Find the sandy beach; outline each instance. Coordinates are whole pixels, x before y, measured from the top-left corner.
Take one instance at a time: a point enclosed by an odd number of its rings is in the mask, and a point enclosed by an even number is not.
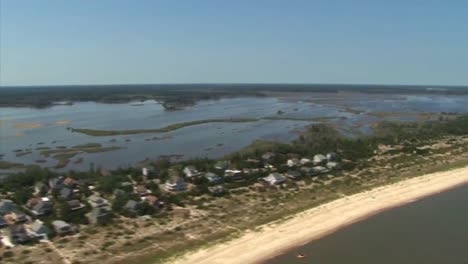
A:
[[[240,237],[226,243],[220,244],[188,254],[170,262],[174,264],[192,264],[197,263],[212,264],[259,263],[273,257],[281,254],[289,249],[302,245],[331,233],[342,227],[349,225],[383,210],[409,203],[427,196],[448,190],[457,186],[468,183],[468,167],[445,172],[433,173],[377,188],[372,190],[345,197],[295,215],[290,219],[276,223],[264,225],[261,232],[247,232]]]

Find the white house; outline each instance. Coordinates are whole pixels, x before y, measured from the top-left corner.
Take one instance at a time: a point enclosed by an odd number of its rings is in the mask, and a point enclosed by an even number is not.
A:
[[[267,182],[271,185],[277,185],[281,184],[285,182],[285,177],[278,173],[272,173],[262,179]]]

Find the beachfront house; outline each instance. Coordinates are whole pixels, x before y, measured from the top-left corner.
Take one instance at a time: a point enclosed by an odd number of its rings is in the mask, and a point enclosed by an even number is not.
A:
[[[241,181],[243,180],[242,171],[233,169],[228,169],[227,171],[226,169],[224,175],[225,179],[233,181]]]
[[[313,170],[316,174],[320,174],[329,172],[329,169],[327,167],[321,166],[315,166],[314,168],[313,166]]]
[[[285,177],[278,173],[271,173],[267,176],[262,179],[268,183],[273,186],[274,185],[279,185],[285,182]]]
[[[214,186],[208,187],[208,191],[214,196],[219,196],[225,193],[225,188],[221,185],[218,185]]]
[[[293,180],[299,180],[302,176],[303,175],[299,172],[295,170],[288,170],[286,174],[286,177]]]
[[[48,240],[48,237],[50,234],[51,233],[49,229],[41,220],[37,219],[31,224],[30,228],[30,232],[32,236],[40,240]]]
[[[337,154],[333,152],[329,153],[326,155],[326,157],[329,162],[333,162],[337,161]]]
[[[68,235],[73,233],[74,231],[71,225],[64,221],[60,220],[54,220],[56,221],[52,221],[52,226],[56,234],[60,236]]]
[[[14,244],[24,244],[29,242],[33,239],[32,238],[26,230],[24,225],[23,224],[20,224],[16,225],[12,225],[6,232],[9,237],[11,242]]]
[[[326,156],[322,155],[323,154],[318,154],[313,157],[313,164],[317,166],[321,165],[325,165],[327,161],[327,160]]]
[[[196,178],[202,175],[194,166],[188,166],[184,168],[183,172],[187,178],[192,179]]]
[[[300,160],[297,158],[291,158],[293,159],[288,159],[287,162],[287,166],[292,167],[300,165]]]
[[[326,167],[331,170],[337,170],[341,168],[341,164],[337,162],[335,162],[329,161],[331,162],[327,162]]]
[[[207,179],[210,184],[218,184],[222,182],[222,178],[216,174],[211,172],[209,172],[205,174],[205,178]]]
[[[174,175],[169,178],[165,185],[165,189],[168,191],[177,192],[183,191],[186,189],[186,185],[184,180],[183,178],[179,176]]]

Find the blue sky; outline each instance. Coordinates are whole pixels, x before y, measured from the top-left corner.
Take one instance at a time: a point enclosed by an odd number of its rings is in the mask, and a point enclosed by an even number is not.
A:
[[[121,83],[340,83],[458,85],[468,85],[468,1],[398,0],[389,1],[369,0],[322,0],[293,1],[257,0],[216,1],[212,0],[153,0],[98,0],[0,0],[0,85],[116,84]]]

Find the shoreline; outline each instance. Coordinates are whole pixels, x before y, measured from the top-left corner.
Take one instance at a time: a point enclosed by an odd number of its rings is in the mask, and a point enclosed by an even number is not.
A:
[[[342,228],[363,220],[386,210],[404,205],[429,196],[449,190],[461,185],[468,183],[468,166],[448,171],[432,173],[405,180],[341,198],[294,215],[286,220],[281,220],[260,226],[261,231],[257,232],[251,231],[246,232],[239,237],[225,243],[216,245],[185,254],[167,262],[175,264],[210,263],[214,264],[255,263],[263,263],[290,250],[301,246],[335,232]]]

